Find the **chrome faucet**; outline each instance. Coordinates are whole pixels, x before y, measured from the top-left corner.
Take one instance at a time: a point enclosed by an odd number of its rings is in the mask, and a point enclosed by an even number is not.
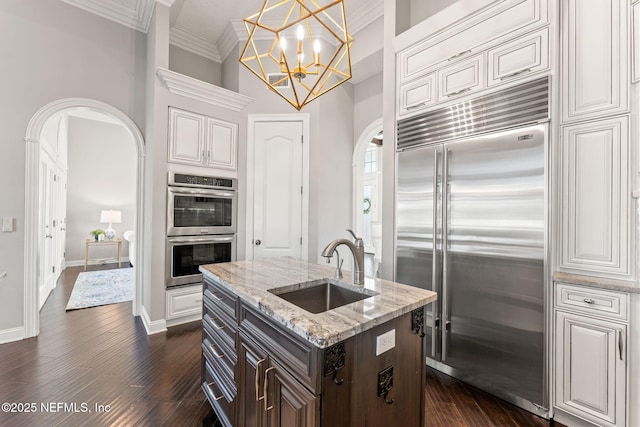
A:
[[[354,260],[354,284],[359,285],[364,285],[364,244],[362,238],[357,237],[353,231],[348,229],[347,231],[355,238],[353,243],[346,239],[337,239],[329,243],[324,249],[321,255],[327,259],[327,263],[329,263],[338,246],[344,244],[351,250]]]

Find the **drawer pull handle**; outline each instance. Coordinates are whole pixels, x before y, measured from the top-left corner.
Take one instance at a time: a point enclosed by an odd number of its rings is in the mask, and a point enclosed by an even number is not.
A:
[[[218,297],[217,294],[216,294],[212,292],[213,293],[211,293],[215,300],[216,299],[218,301],[223,301],[224,299],[225,298]]]
[[[448,97],[455,96],[471,90],[473,88],[469,87],[458,91],[447,94],[445,95]]]
[[[269,367],[265,372],[264,389],[263,391],[264,395],[264,411],[267,412],[272,409],[273,409],[274,405],[268,406],[268,376],[270,371],[276,368],[272,367]]]
[[[454,55],[449,58],[448,57],[448,61],[450,61],[454,59],[469,53],[471,53],[471,50],[466,50],[464,51]]]
[[[260,359],[256,364],[255,378],[255,382],[256,402],[257,402],[263,399],[264,395],[261,398],[259,395],[259,389],[260,367],[263,362],[267,359]]]
[[[501,82],[503,80],[509,79],[516,76],[529,72],[531,72],[531,68],[526,68],[512,73],[504,76],[500,78]]]
[[[411,110],[422,107],[426,105],[426,102],[422,102],[417,104],[406,106],[405,109],[407,110]]]
[[[213,344],[211,344],[210,347],[212,351],[217,358],[224,358],[224,354],[222,354],[218,352]]]
[[[224,329],[224,326],[220,326],[216,323],[214,318],[210,318],[210,322],[217,330],[221,330]]]
[[[588,298],[584,298],[583,301],[588,304],[593,304],[596,302],[592,299]]]
[[[218,401],[222,399],[224,397],[222,396],[217,397],[214,392],[212,387],[215,383],[216,382],[207,383],[210,390],[212,395],[213,395],[213,399],[214,401]]]

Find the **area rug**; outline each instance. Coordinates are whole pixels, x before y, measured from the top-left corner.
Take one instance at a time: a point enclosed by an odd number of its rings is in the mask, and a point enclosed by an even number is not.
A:
[[[66,307],[67,311],[78,309],[98,306],[123,302],[132,300],[134,293],[134,283],[133,268],[123,268],[121,269],[115,269],[85,272],[80,273],[75,283],[68,303]]]

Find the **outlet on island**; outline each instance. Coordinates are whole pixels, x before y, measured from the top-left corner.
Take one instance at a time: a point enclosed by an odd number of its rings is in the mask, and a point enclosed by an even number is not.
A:
[[[389,331],[376,337],[376,357],[383,353],[395,347],[395,328]]]

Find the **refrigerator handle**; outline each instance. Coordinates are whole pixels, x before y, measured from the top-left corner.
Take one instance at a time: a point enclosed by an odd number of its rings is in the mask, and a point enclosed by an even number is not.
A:
[[[433,291],[440,295],[441,293],[441,287],[439,271],[440,261],[438,254],[439,250],[438,248],[440,229],[438,222],[438,199],[439,189],[438,168],[440,151],[436,150],[434,153],[434,168],[432,188],[433,194],[432,253],[432,282]],[[434,318],[431,336],[432,341],[431,346],[432,352],[431,356],[437,358],[438,348],[437,344],[440,339],[441,312],[438,307],[438,302],[434,302],[432,311]]]
[[[447,278],[448,248],[448,224],[449,188],[449,151],[444,147],[444,154],[441,183],[442,187],[442,276],[441,291],[440,293],[442,301],[441,305],[442,309],[442,317],[445,327],[442,333],[442,354],[441,358],[442,362],[446,361],[448,346],[448,335],[451,325],[450,326],[448,303],[448,282]]]

